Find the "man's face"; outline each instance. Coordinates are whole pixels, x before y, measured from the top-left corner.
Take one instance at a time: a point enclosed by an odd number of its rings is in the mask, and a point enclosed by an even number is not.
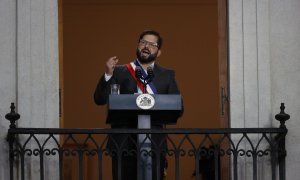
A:
[[[159,54],[159,50],[157,42],[158,38],[156,36],[152,35],[145,35],[139,42],[138,47],[136,53],[137,57],[142,64],[146,64],[151,62],[154,61]]]

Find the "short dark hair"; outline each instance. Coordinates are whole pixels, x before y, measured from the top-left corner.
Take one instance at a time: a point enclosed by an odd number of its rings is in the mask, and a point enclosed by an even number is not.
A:
[[[139,42],[145,35],[153,35],[157,37],[158,39],[157,43],[158,45],[158,49],[161,49],[163,42],[163,40],[159,32],[152,30],[146,30],[142,32],[139,38]]]

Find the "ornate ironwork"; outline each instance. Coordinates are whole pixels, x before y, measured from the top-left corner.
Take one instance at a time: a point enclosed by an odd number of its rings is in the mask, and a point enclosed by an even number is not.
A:
[[[16,116],[5,116],[12,124],[8,132],[8,136],[10,159],[10,178],[14,180],[14,164],[17,159],[20,163],[20,176],[22,180],[26,179],[26,161],[31,158],[37,158],[40,180],[46,179],[45,168],[47,160],[56,158],[59,171],[58,175],[58,179],[64,179],[64,162],[67,157],[75,157],[78,161],[78,177],[80,180],[84,179],[85,158],[94,158],[97,162],[98,179],[103,180],[103,168],[104,158],[109,156],[118,158],[119,162],[122,160],[122,156],[137,156],[137,163],[141,163],[141,153],[145,156],[151,156],[155,162],[156,180],[161,179],[159,173],[162,166],[160,158],[165,157],[175,163],[171,166],[175,169],[168,172],[174,172],[173,176],[178,180],[182,178],[182,164],[179,162],[184,158],[193,158],[190,171],[190,175],[199,180],[203,178],[219,180],[225,176],[221,166],[228,167],[225,169],[233,180],[243,179],[239,174],[239,165],[243,158],[252,163],[252,176],[254,180],[258,179],[259,171],[258,165],[260,161],[268,161],[271,165],[271,176],[272,180],[277,179],[277,167],[279,164],[279,180],[285,180],[285,136],[287,132],[284,122],[289,119],[284,112],[284,106],[282,103],[281,112],[275,117],[281,121],[280,128],[223,128],[201,129],[197,128],[181,129],[77,129],[55,128],[17,128],[15,125]],[[142,143],[137,143],[136,138],[138,134],[147,134],[142,142],[151,141],[151,150],[147,151],[142,149]],[[122,171],[120,164],[118,167],[119,178]],[[11,113],[15,113],[13,107]],[[123,136],[121,142],[119,136]],[[142,169],[138,168],[138,174]],[[110,145],[106,145],[109,140]],[[182,179],[187,179],[191,177],[186,177]],[[231,166],[231,175],[229,172]]]

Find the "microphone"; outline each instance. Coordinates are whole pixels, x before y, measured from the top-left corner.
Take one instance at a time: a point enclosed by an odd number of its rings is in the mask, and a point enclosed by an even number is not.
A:
[[[154,77],[154,75],[153,68],[149,66],[147,69],[147,72],[148,76],[147,77],[148,83],[152,81]]]
[[[140,67],[138,66],[136,66],[135,71],[135,76],[138,80],[142,79],[142,71]]]
[[[142,90],[144,94],[146,91],[146,84],[145,80],[146,82],[145,77],[144,79],[142,75],[142,71],[141,67],[137,66],[136,65],[135,72],[135,76],[138,80],[139,81],[143,84],[143,90]]]

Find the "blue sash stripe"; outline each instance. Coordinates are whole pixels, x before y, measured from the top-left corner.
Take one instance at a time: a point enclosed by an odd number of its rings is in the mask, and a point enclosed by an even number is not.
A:
[[[142,70],[142,74],[143,78],[147,77],[147,72],[145,71],[137,60],[135,60],[134,63],[135,65],[140,67]],[[158,94],[157,90],[154,84],[152,83],[154,82],[151,82],[148,84],[152,90],[154,94]]]

